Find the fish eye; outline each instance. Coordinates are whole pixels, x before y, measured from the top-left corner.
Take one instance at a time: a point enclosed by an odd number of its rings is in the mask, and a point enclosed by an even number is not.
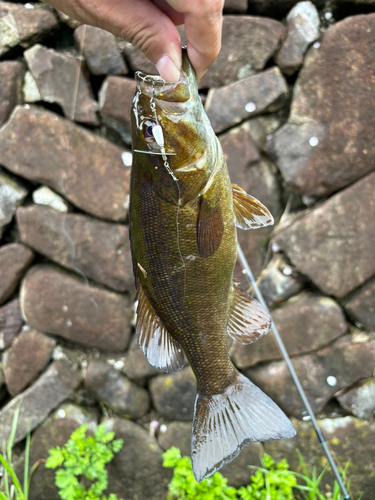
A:
[[[146,141],[147,142],[153,142],[155,141],[153,133],[153,128],[156,124],[156,122],[151,120],[148,120],[144,122],[143,127],[143,132],[144,138]]]

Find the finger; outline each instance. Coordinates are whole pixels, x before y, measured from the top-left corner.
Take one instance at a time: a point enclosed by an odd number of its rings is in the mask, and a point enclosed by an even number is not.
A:
[[[196,72],[197,79],[200,79],[210,65],[216,58],[219,53],[221,46],[222,18],[222,12],[224,0],[167,0],[175,10],[183,12],[185,16],[185,31],[188,42],[188,52],[189,58]]]
[[[183,13],[177,11],[166,1],[168,0],[152,0],[152,1],[159,9],[160,10],[168,16],[176,26],[184,24],[184,17]]]
[[[169,81],[179,80],[181,65],[181,40],[173,21],[155,5],[150,0],[108,0],[104,2],[100,0],[47,0],[48,3],[71,15],[86,23],[105,29],[130,42],[139,49],[157,66],[162,78]]]

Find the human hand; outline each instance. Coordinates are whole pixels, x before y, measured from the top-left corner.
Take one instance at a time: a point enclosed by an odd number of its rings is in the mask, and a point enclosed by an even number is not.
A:
[[[175,81],[179,79],[181,64],[181,40],[175,25],[185,24],[185,31],[187,39],[187,49],[190,60],[195,70],[198,80],[202,77],[208,67],[216,58],[220,50],[221,44],[222,12],[224,0],[48,0],[43,1],[70,16],[80,21],[106,30],[130,42],[139,49],[156,65],[161,77],[167,81]]]

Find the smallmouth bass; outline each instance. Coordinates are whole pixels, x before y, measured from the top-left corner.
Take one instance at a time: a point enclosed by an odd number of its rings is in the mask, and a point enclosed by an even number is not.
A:
[[[194,72],[184,49],[180,81],[172,83],[139,73],[132,111],[132,137],[133,157],[130,205],[130,238],[138,301],[136,331],[139,344],[148,361],[159,370],[171,373],[182,369],[187,358],[197,379],[197,395],[195,405],[192,439],[192,461],[195,480],[202,481],[238,455],[242,448],[256,441],[291,438],[297,433],[290,421],[274,402],[235,368],[228,355],[226,335],[243,344],[253,343],[270,329],[270,317],[258,302],[233,284],[233,272],[237,255],[236,227],[247,229],[262,227],[274,222],[267,208],[239,187],[231,184],[221,146],[211,127],[198,94]]]

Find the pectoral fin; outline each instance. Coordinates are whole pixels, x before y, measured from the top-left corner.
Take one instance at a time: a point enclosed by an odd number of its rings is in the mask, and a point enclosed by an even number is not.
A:
[[[245,230],[250,229],[254,229],[274,224],[274,220],[271,214],[265,206],[260,201],[248,194],[241,188],[235,184],[232,184],[233,196],[235,219],[235,223],[237,227]]]
[[[172,373],[180,370],[184,367],[185,360],[181,345],[173,339],[166,329],[150,303],[144,292],[142,285],[140,285],[138,291],[137,298],[139,301],[137,310],[136,333],[139,345],[145,356],[151,365],[160,370],[168,373]]]
[[[206,258],[212,256],[218,249],[221,243],[224,227],[220,204],[218,203],[211,207],[206,200],[201,196],[199,211],[197,221],[197,244],[199,253],[201,257]]]
[[[234,286],[232,290],[231,305],[231,312],[227,327],[227,331],[231,338],[241,344],[250,344],[254,342],[264,335],[269,331],[271,323],[271,319],[267,311],[262,307],[260,303],[238,288]]]

